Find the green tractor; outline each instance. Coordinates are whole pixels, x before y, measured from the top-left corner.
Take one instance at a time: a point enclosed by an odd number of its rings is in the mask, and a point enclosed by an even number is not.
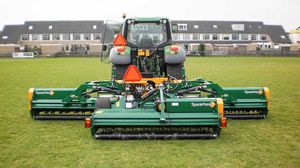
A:
[[[222,128],[226,128],[227,122],[226,118],[265,118],[268,112],[269,104],[269,89],[265,87],[233,88],[223,88],[213,82],[202,79],[188,80],[185,73],[184,64],[186,57],[184,50],[179,46],[172,43],[172,32],[170,20],[166,18],[127,18],[123,24],[122,33],[118,34],[109,53],[109,59],[112,65],[112,76],[110,81],[95,81],[87,82],[76,88],[66,88],[56,89],[52,88],[42,89],[31,88],[28,94],[30,115],[35,119],[85,119],[86,127],[90,127],[92,136],[97,139],[144,139],[189,138],[217,138]],[[104,45],[103,50],[108,48]]]

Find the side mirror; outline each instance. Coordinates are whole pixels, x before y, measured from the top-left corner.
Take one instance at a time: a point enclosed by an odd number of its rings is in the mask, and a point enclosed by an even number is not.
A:
[[[113,31],[115,35],[116,34],[121,33],[122,27],[122,25],[116,25],[113,27]]]
[[[107,49],[107,45],[104,44],[102,47],[102,51],[106,51]]]
[[[177,33],[178,31],[178,25],[177,24],[173,24],[172,27],[172,33]]]

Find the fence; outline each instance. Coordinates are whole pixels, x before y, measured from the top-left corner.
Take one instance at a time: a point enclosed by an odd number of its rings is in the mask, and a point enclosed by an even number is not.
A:
[[[256,51],[257,50],[249,51],[233,51],[225,50],[222,50],[218,51],[190,51],[186,52],[187,56],[279,56],[277,57],[283,56],[281,57],[287,56],[300,57],[300,51],[284,51],[276,50]],[[100,56],[100,52],[90,53],[86,53],[64,52],[60,52],[48,57],[79,57]],[[13,52],[0,52],[0,58],[8,57],[12,57]],[[42,57],[47,55],[36,55],[35,53],[35,57]],[[104,57],[108,56],[107,52],[103,53],[102,53]]]
[[[298,51],[290,51],[272,50],[263,50],[259,51],[255,50],[241,51],[221,50],[217,51],[191,51],[187,52],[187,55],[190,56],[299,56],[300,58],[300,50]]]

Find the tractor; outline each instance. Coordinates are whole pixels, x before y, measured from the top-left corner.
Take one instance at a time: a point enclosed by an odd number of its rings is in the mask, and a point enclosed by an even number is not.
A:
[[[109,52],[109,60],[112,66],[111,79],[106,81],[93,81],[87,82],[76,88],[30,88],[28,94],[30,115],[35,119],[85,119],[85,124],[91,131],[92,136],[96,139],[166,139],[215,138],[219,136],[222,129],[226,127],[228,118],[266,118],[269,108],[269,89],[265,87],[252,87],[224,88],[215,83],[200,78],[188,81],[185,71],[184,64],[186,57],[184,49],[172,42],[172,24],[168,18],[156,17],[158,18],[125,18],[122,27],[122,33],[117,35]],[[108,50],[107,46],[103,44],[103,50]]]

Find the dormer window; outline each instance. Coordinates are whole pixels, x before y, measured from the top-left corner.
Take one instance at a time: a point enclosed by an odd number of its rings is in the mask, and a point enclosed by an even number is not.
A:
[[[244,24],[232,24],[231,26],[233,31],[244,31]]]
[[[53,26],[51,25],[49,25],[48,29],[51,30],[53,29]]]
[[[8,39],[8,36],[2,36],[2,39]]]
[[[214,30],[215,29],[219,27],[217,25],[213,25]]]
[[[194,29],[198,29],[200,27],[198,25],[194,25]]]
[[[187,30],[187,24],[178,24],[178,30]]]
[[[29,26],[28,29],[31,30],[33,29],[33,26]]]
[[[94,30],[97,29],[97,25],[93,25],[93,28]]]
[[[283,35],[279,36],[283,39],[286,39],[285,35]]]

